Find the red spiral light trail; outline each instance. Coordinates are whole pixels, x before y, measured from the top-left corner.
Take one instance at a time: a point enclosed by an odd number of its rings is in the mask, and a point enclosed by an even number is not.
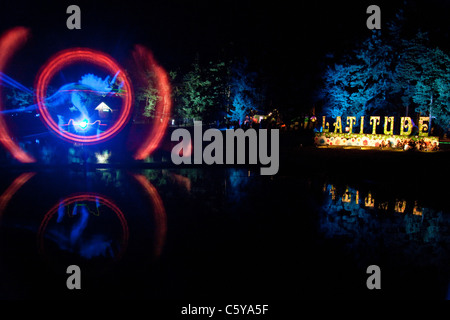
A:
[[[90,49],[84,48],[75,48],[61,51],[51,58],[40,71],[36,79],[35,87],[37,102],[44,123],[53,131],[66,140],[86,144],[95,144],[109,139],[116,135],[127,123],[130,117],[134,99],[132,85],[125,73],[113,59],[104,53]],[[78,62],[90,63],[99,67],[106,69],[109,73],[116,74],[118,70],[120,71],[117,80],[124,82],[123,89],[125,93],[124,99],[118,119],[111,127],[104,132],[98,135],[83,136],[68,132],[61,131],[58,125],[51,116],[45,103],[48,85],[55,74],[65,67]]]
[[[8,62],[16,51],[25,44],[29,36],[29,30],[23,27],[16,27],[5,32],[0,38],[0,72],[3,72]],[[36,161],[33,157],[24,151],[12,138],[5,121],[4,117],[1,113],[3,109],[1,98],[0,100],[0,143],[11,153],[14,158],[23,163],[32,163]],[[1,86],[0,88],[0,96],[1,94]]]
[[[137,44],[133,53],[133,57],[137,65],[139,65],[142,72],[151,71],[155,74],[156,82],[156,88],[158,92],[159,98],[156,104],[155,111],[156,116],[155,117],[153,127],[136,152],[134,156],[135,160],[142,160],[146,158],[157,148],[163,137],[167,129],[171,113],[172,104],[171,97],[171,87],[168,75],[164,69],[155,60],[151,51],[145,47]],[[144,78],[143,74],[140,78]]]

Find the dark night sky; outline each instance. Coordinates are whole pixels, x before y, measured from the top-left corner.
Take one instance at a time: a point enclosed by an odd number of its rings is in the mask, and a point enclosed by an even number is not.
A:
[[[382,27],[401,8],[405,9],[408,29],[413,30],[420,28],[430,31],[433,42],[448,52],[450,46],[448,17],[450,13],[450,1],[437,0],[419,1],[300,1],[151,1],[66,1],[50,2],[18,0],[0,4],[0,30],[4,31],[12,26],[23,25],[31,29],[33,36],[26,47],[15,57],[15,77],[25,81],[19,69],[31,75],[53,54],[62,49],[78,46],[92,47],[111,54],[120,62],[128,58],[133,44],[140,43],[150,48],[159,62],[169,71],[191,64],[197,52],[202,60],[215,59],[224,54],[248,57],[254,67],[263,70],[270,85],[275,103],[292,107],[304,101],[309,104],[309,95],[327,62],[324,58],[326,53],[340,54],[371,33],[366,27],[366,8],[371,4],[380,5],[382,13]],[[78,4],[81,9],[82,30],[68,30],[66,26],[66,7],[71,4]]]

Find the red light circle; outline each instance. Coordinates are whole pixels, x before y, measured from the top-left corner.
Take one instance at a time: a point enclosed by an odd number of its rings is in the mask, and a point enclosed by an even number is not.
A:
[[[110,57],[104,53],[95,50],[84,48],[75,48],[62,51],[53,56],[44,66],[37,75],[35,87],[37,103],[41,117],[45,125],[64,139],[73,142],[88,144],[94,144],[102,142],[111,138],[121,131],[128,121],[131,113],[133,102],[133,89],[130,81],[121,67]],[[119,116],[114,124],[104,132],[97,135],[91,135],[83,136],[68,132],[61,131],[58,125],[53,119],[50,114],[45,103],[48,85],[55,74],[63,68],[75,63],[81,62],[89,63],[104,69],[111,74],[115,74],[120,71],[117,78],[123,81],[123,89],[125,92],[122,105]]]

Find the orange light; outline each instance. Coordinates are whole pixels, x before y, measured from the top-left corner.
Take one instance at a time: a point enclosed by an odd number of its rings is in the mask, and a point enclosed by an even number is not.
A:
[[[134,155],[135,160],[142,160],[146,158],[157,148],[163,137],[168,126],[169,120],[171,116],[172,101],[171,100],[171,87],[168,75],[164,69],[156,62],[151,51],[143,46],[137,45],[133,53],[133,57],[135,61],[139,66],[142,72],[151,71],[155,74],[156,83],[156,87],[159,97],[155,107],[155,120],[152,128],[143,142]],[[145,80],[145,76],[141,77]]]

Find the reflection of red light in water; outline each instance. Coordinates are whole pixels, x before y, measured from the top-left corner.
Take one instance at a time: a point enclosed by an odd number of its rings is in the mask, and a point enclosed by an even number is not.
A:
[[[10,60],[15,51],[16,51],[26,42],[29,32],[26,28],[20,27],[16,27],[4,33],[0,39],[0,72],[3,72],[7,64],[8,60]],[[11,135],[7,128],[5,120],[2,114],[0,113],[0,141],[7,150],[12,154],[14,158],[23,163],[28,163],[35,162],[35,159],[23,150],[11,139]],[[0,112],[4,109],[0,100]]]
[[[122,257],[128,244],[129,234],[128,224],[121,210],[110,200],[104,196],[94,193],[80,193],[68,197],[54,205],[45,215],[39,227],[37,238],[39,250],[42,254],[44,251],[44,234],[48,224],[52,217],[57,213],[61,206],[65,207],[78,202],[91,202],[98,203],[105,205],[115,213],[121,222],[122,230],[122,242],[120,251],[117,256],[117,260]],[[138,174],[133,174],[134,177],[145,190],[151,199],[154,214],[155,226],[155,246],[154,253],[156,257],[159,257],[163,248],[167,231],[167,219],[164,205],[156,188],[149,182],[145,176]],[[0,197],[0,219],[4,210],[11,199],[17,191],[35,175],[35,173],[24,173],[17,177],[14,181]]]
[[[137,44],[133,53],[133,57],[140,70],[144,73],[149,71],[155,73],[156,84],[156,88],[159,95],[159,98],[156,104],[155,113],[156,114],[153,126],[140,148],[136,152],[134,158],[137,160],[142,160],[149,156],[159,145],[167,128],[170,116],[172,104],[171,97],[171,88],[168,76],[165,70],[157,64],[150,50]],[[140,78],[145,79],[143,74]]]
[[[7,189],[0,197],[0,219],[1,219],[3,212],[11,198],[27,181],[35,175],[35,173],[31,172],[33,173],[24,173],[17,177],[13,182]]]
[[[122,257],[126,249],[128,243],[129,233],[127,222],[122,212],[112,201],[101,195],[93,193],[83,193],[81,194],[76,194],[65,199],[59,202],[48,211],[44,217],[39,228],[38,233],[38,246],[41,253],[45,252],[44,251],[44,237],[45,231],[49,222],[52,218],[58,211],[61,206],[68,206],[77,202],[90,202],[99,203],[106,206],[114,212],[120,220],[122,228],[122,241],[120,250],[116,257],[119,259]]]
[[[52,57],[40,71],[37,77],[35,86],[37,102],[44,123],[52,130],[68,141],[88,144],[92,144],[102,142],[113,137],[125,126],[129,119],[133,103],[133,90],[130,82],[124,72],[112,58],[103,53],[90,49],[78,48],[61,51],[53,57]],[[101,134],[88,136],[80,135],[60,130],[58,125],[51,116],[45,104],[48,85],[55,74],[65,67],[74,63],[79,63],[79,62],[92,64],[97,66],[103,68],[111,74],[115,74],[120,71],[116,81],[123,82],[123,89],[126,94],[123,97],[124,100],[121,108],[119,117],[111,127]]]
[[[133,174],[134,178],[139,182],[149,195],[151,199],[153,205],[155,221],[156,226],[155,231],[156,244],[155,245],[155,254],[157,257],[161,254],[163,246],[165,241],[167,229],[167,219],[165,210],[164,205],[156,189],[148,180],[145,176],[138,174]]]

